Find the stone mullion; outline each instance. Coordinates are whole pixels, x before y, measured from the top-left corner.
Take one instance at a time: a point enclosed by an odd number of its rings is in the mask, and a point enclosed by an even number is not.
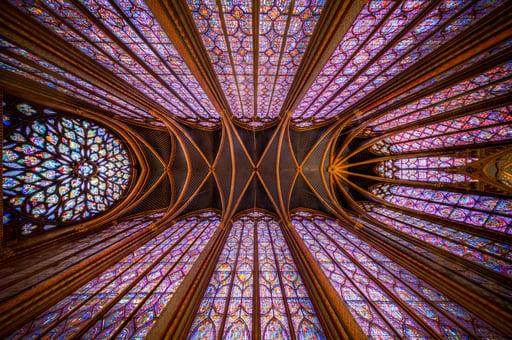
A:
[[[216,266],[224,245],[232,227],[232,223],[224,221],[217,229],[181,284],[176,291],[174,296],[161,312],[156,321],[147,335],[148,339],[160,339],[164,338],[185,339],[189,332],[206,290]],[[225,302],[229,305],[229,297]]]
[[[497,284],[503,284],[503,282],[510,282],[510,278],[504,276],[481,265],[456,255],[442,248],[433,245],[427,242],[409,235],[392,227],[390,227],[385,223],[381,223],[377,226],[396,236],[420,247],[432,253],[435,253],[449,261],[458,263],[460,265],[465,267],[474,272],[478,275],[482,275],[487,278],[494,281]],[[428,234],[432,234],[447,241],[471,248],[479,252],[485,253],[486,252],[456,240],[448,239],[445,236],[415,227],[412,225],[408,225],[415,229],[421,230]],[[500,259],[500,257],[490,253],[486,253],[488,256]],[[402,224],[408,224],[408,223],[388,217]],[[511,262],[507,259],[502,259],[507,262]],[[378,217],[372,217],[378,221]],[[376,213],[382,216],[387,217],[387,216]]]
[[[387,239],[386,244],[391,244],[395,250],[401,250],[403,254],[408,254],[417,261],[424,262],[421,258],[426,259],[426,266],[437,272],[443,271],[442,276],[454,280],[467,289],[469,283],[473,288],[479,298],[485,297],[498,303],[503,307],[508,305],[508,299],[501,293],[493,287],[489,287],[489,284],[496,284],[487,280],[487,284],[483,284],[472,279],[461,275],[459,270],[461,266],[458,262],[451,262],[441,256],[436,252],[428,254],[434,254],[439,257],[442,261],[436,261],[417,251],[412,249],[408,246],[401,245],[398,241],[390,239],[390,237],[377,233],[378,239]],[[362,191],[363,195],[370,200],[379,202],[381,205],[398,210],[411,215],[417,218],[426,220],[435,223],[443,225],[448,224],[450,227],[457,228],[453,222],[440,221],[432,220],[431,216],[427,215],[421,215],[410,212],[405,208],[392,206],[386,201],[372,198],[372,194]],[[356,211],[361,216],[367,215],[366,211],[359,207],[357,203],[349,196],[345,196],[354,211]],[[383,226],[384,224],[372,218],[365,217],[364,220],[371,220],[374,225]],[[360,222],[355,225],[357,230],[366,230]],[[446,264],[448,262],[457,265],[459,269],[456,269]],[[502,243],[503,239],[488,237]],[[343,218],[338,212],[334,212],[338,218]],[[467,227],[462,227],[460,230],[468,232]],[[423,278],[429,283],[430,277]],[[406,239],[402,238],[406,242],[410,242]],[[393,232],[392,235],[396,236]]]
[[[344,0],[340,1],[328,1],[325,6],[309,42],[302,61],[293,80],[279,115],[284,117],[285,113],[294,111],[301,99],[322,69],[357,16],[364,5],[366,1],[362,0]]]
[[[369,143],[409,130],[421,127],[451,119],[459,118],[467,115],[479,113],[488,110],[490,110],[508,105],[512,102],[510,94],[505,94],[500,96],[471,104],[428,117],[414,122],[405,124],[386,130],[379,132],[373,132],[361,135],[361,137],[373,137],[373,139],[369,141]],[[416,111],[420,111],[424,109],[414,110]],[[430,105],[431,106],[435,106],[435,104]],[[454,99],[452,98],[448,99],[449,100]]]
[[[282,226],[283,235],[289,248],[300,275],[306,287],[309,296],[316,310],[319,319],[326,333],[330,338],[355,339],[364,339],[366,337],[355,319],[354,319],[344,301],[340,299],[338,294],[306,246],[298,234],[288,222],[288,226]]]
[[[505,243],[512,244],[512,236],[510,235],[476,226],[471,225],[428,214],[423,213],[418,211],[403,207],[399,207],[367,191],[351,182],[348,183],[362,194],[366,199],[383,205],[387,207],[398,209],[417,218],[426,220],[440,225],[448,224],[452,227],[459,230],[473,233],[473,234],[481,236]]]
[[[92,22],[122,50],[134,60],[138,64],[152,77],[156,80],[174,96],[176,100],[181,101],[184,106],[188,107],[191,111],[195,113],[195,110],[184,100],[155,72],[134,52],[130,49],[113,33],[99,20],[90,12],[88,8],[84,6],[77,0],[69,0],[84,16]],[[155,91],[143,80],[136,75],[131,73],[148,88],[150,88],[153,92],[155,94],[172,106],[177,110],[180,109],[174,105],[173,100],[169,100],[158,91]],[[178,116],[178,120],[182,120],[182,118]],[[135,33],[139,33],[136,29]],[[158,54],[156,56],[158,59]]]
[[[211,63],[208,53],[196,28],[191,13],[185,0],[168,1],[154,0],[146,0],[147,5],[153,13],[172,42],[175,47],[214,105],[223,118],[227,118],[231,115],[231,110],[216,74]]]
[[[368,117],[373,117],[379,116],[388,112],[399,108],[422,98],[433,94],[456,84],[462,81],[467,80],[506,62],[512,58],[512,48],[509,48],[504,51],[490,57],[489,58],[453,75],[449,76],[445,79],[433,85],[426,87],[403,98],[389,105],[384,108],[374,112],[374,113]],[[366,119],[371,120],[371,118]]]
[[[380,177],[377,175],[367,175],[349,171],[344,170],[340,172],[351,176],[364,178],[376,181],[400,185],[412,186],[417,187],[435,189],[441,189],[439,188],[448,189],[451,191],[459,191],[465,193],[471,188],[468,182],[457,182],[453,183],[435,182],[431,182],[416,180],[405,180],[397,178]],[[441,168],[437,169],[427,169],[430,170],[435,170],[446,171],[447,168]],[[417,168],[412,170],[418,170]]]
[[[45,81],[49,81],[45,77],[34,73],[26,68],[27,67],[33,68],[38,70],[48,76],[53,77],[61,81],[69,84],[83,91],[88,93],[99,97],[106,101],[110,101],[109,99],[98,93],[94,93],[94,91],[75,82],[74,80],[67,78],[60,74],[46,68],[32,61],[27,59],[23,56],[11,53],[8,50],[3,52],[4,54],[13,58],[27,66],[19,67],[11,63],[6,61],[6,63],[16,68],[20,68],[25,72],[32,74],[33,76],[41,79]],[[131,110],[132,109],[126,107],[124,103],[113,102],[113,104],[126,110],[133,114],[137,113]],[[76,96],[83,96],[85,95],[73,89],[67,89],[71,92]],[[82,100],[80,97],[76,99]],[[130,119],[129,117],[124,119]]]

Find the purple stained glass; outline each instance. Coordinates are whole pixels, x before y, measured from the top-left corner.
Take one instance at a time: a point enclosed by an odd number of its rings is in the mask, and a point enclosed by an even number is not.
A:
[[[255,3],[248,1],[221,1],[217,3],[209,1],[190,1],[188,3],[195,22],[234,115],[239,121],[253,127],[260,127],[277,119],[283,103],[319,17],[324,4],[324,0],[272,1],[259,3],[258,26],[253,25],[253,15]]]
[[[54,0],[48,0],[36,3],[24,0],[11,0],[12,4],[23,10],[77,48],[83,53],[122,79],[166,109],[170,114],[186,121],[208,127],[212,127],[219,123],[220,117],[180,57],[156,20],[143,2],[136,0],[119,1],[115,6],[109,2],[93,0],[83,0],[84,7]],[[172,60],[167,60],[163,57],[172,52]],[[89,20],[89,16],[97,17],[98,21]]]
[[[303,283],[292,258],[278,222],[271,216],[261,212],[250,212],[244,214],[235,220],[225,244],[188,336],[189,339],[199,339],[223,337],[227,338],[248,339],[252,338],[253,320],[259,317],[260,331],[263,338],[292,338],[292,333],[298,338],[325,339],[325,337]],[[259,304],[259,315],[255,315],[254,302],[257,293]],[[254,292],[255,283],[260,289]]]
[[[372,132],[379,132],[389,130],[404,125],[457,109],[461,107],[502,95],[510,92],[512,84],[512,80],[508,79],[512,71],[512,62],[496,67],[470,79],[460,82],[452,86],[389,112],[370,123]]]
[[[377,112],[384,112],[385,109],[402,100],[406,100],[415,94],[435,84],[438,84],[459,72],[462,72],[483,62],[487,59],[492,57],[501,53],[512,45],[512,39],[508,39],[494,47],[484,51],[458,65],[443,72],[437,76],[429,79],[400,95],[395,97],[362,114],[355,118],[355,120],[360,121],[361,119],[365,119],[369,116]],[[372,129],[366,129],[365,134],[372,134]]]
[[[494,142],[504,141],[512,139],[512,115],[511,111],[512,107],[506,106],[497,109],[476,113],[431,124],[421,127],[414,128],[393,134],[386,138],[380,140],[371,146],[370,150],[381,155],[386,155],[407,152],[421,151],[451,147]]]
[[[42,59],[31,53],[12,44],[7,41],[0,38],[0,61],[10,66],[9,71],[25,76],[30,73],[29,78],[50,87],[58,90],[69,95],[91,103],[115,115],[125,118],[148,123],[157,126],[163,125],[148,113],[94,85]],[[31,62],[36,63],[38,67],[28,66]]]
[[[333,54],[303,98],[294,112],[292,120],[296,126],[305,127],[324,122],[345,112],[352,107],[357,108],[357,103],[365,97],[393,78],[436,50],[440,46],[458,35],[484,16],[501,5],[503,1],[492,1],[482,0],[471,4],[462,2],[440,2],[436,7],[427,7],[428,2],[408,1],[400,2],[370,1],[364,6],[359,15],[344,36]],[[421,15],[425,16],[416,22],[413,28],[406,31],[405,26]]]
[[[478,160],[477,158],[444,156],[432,156],[428,157],[400,158],[388,160],[380,162],[375,166],[375,170],[378,175],[386,178],[425,182],[448,183],[469,182],[476,181],[469,176],[458,172],[456,167],[463,167],[474,161]]]
[[[483,237],[477,236],[467,232],[461,231],[445,225],[441,225],[417,218],[407,214],[379,205],[367,202],[361,203],[363,208],[369,212],[372,217],[405,235],[410,236],[455,255],[507,276],[512,276],[512,256],[510,245]]]
[[[304,211],[297,211],[292,216],[292,225],[348,307],[354,318],[366,335],[371,338],[406,336],[411,337],[428,337],[426,330],[414,320],[419,317],[430,329],[441,336],[448,334],[456,337],[481,336],[501,336],[484,322],[451,300],[433,287],[387,257],[370,244],[362,240],[353,232],[336,221],[322,215]],[[410,313],[401,308],[398,301],[408,306]]]
[[[158,316],[174,294],[193,264],[220,223],[220,216],[211,210],[186,217],[169,226],[165,230],[114,265],[69,295],[16,332],[11,337],[16,339],[35,335],[51,337],[70,337],[82,331],[92,336],[112,336],[116,334],[123,334],[129,337],[145,337]]]
[[[488,196],[422,188],[397,185],[383,184],[379,184],[370,189],[371,193],[397,206],[402,207],[459,222],[509,234],[512,233],[512,200]]]
[[[38,221],[59,224],[87,220],[107,210],[122,198],[130,182],[132,162],[127,149],[123,142],[108,129],[94,122],[77,117],[71,118],[55,114],[47,115],[42,108],[28,103],[21,103],[14,106],[15,114],[27,117],[25,121],[7,131],[3,146],[3,193],[12,208],[22,214],[26,214]],[[43,227],[20,229],[21,236],[28,236]]]

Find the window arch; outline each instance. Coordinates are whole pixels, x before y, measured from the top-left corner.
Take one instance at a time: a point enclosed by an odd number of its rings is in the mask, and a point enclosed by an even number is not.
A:
[[[203,211],[183,217],[137,249],[69,295],[14,333],[13,338],[41,336],[69,338],[81,334],[85,337],[108,337],[118,335],[129,338],[133,337],[142,338],[147,334],[166,304],[172,299],[176,291],[203,250],[211,236],[221,223],[219,213],[212,211]]]
[[[370,193],[389,202],[398,207],[403,207],[454,221],[463,223],[509,234],[512,233],[512,200],[503,198],[474,194],[468,194],[451,191],[431,189],[399,185],[385,184],[378,184],[370,188]]]
[[[235,219],[189,334],[189,339],[221,338],[250,339],[254,337],[253,331],[254,323],[259,324],[258,331],[263,339],[292,338],[292,333],[298,339],[321,339],[325,338],[314,309],[287,245],[278,221],[274,217],[260,211],[246,212]]]
[[[52,229],[60,225],[75,223],[91,219],[108,210],[123,198],[132,181],[134,162],[125,143],[109,129],[92,120],[62,114],[50,109],[23,102],[6,106],[4,116],[7,127],[2,151],[4,168],[3,177],[3,193],[7,199],[8,205],[4,220],[4,224],[19,228],[15,231],[23,236]]]
[[[469,336],[484,337],[502,336],[481,320],[433,287],[390,259],[339,222],[316,212],[304,211],[296,211],[292,216],[292,225],[334,287],[354,318],[365,334],[372,338],[388,337],[393,338],[402,336],[411,337],[428,337],[433,333],[443,337],[465,337]]]

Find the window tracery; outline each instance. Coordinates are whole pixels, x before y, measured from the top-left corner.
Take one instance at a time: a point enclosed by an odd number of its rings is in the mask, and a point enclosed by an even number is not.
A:
[[[108,129],[95,122],[77,117],[69,117],[47,108],[41,108],[32,104],[21,102],[5,109],[4,122],[8,127],[3,145],[3,193],[12,211],[4,214],[4,224],[10,224],[18,228],[18,232],[23,236],[52,229],[62,224],[79,222],[88,220],[104,212],[121,200],[130,184],[134,165],[128,150],[124,143]]]
[[[72,293],[11,335],[15,339],[31,336],[64,337],[66,338],[82,334],[86,337],[109,337],[117,335],[130,338],[132,337],[141,338],[147,335],[151,327],[165,306],[171,299],[210,238],[211,234],[216,230],[220,223],[220,216],[214,211],[204,211],[183,218],[169,226],[159,234]]]
[[[422,157],[402,158],[386,160],[378,163],[375,168],[376,173],[380,176],[385,178],[424,182],[447,183],[467,182],[476,181],[469,176],[461,173],[456,173],[456,168],[466,166],[472,162],[478,160],[478,158],[468,157],[440,156],[432,156],[430,157]]]
[[[490,196],[474,194],[466,194],[452,191],[429,189],[424,188],[399,185],[385,184],[378,184],[369,189],[371,193],[397,206],[406,208],[463,223],[509,234],[512,233],[512,200]]]
[[[429,329],[440,336],[480,336],[487,337],[500,336],[484,322],[427,283],[393,261],[367,242],[336,221],[325,216],[307,211],[296,211],[292,216],[292,225],[320,266],[362,330],[369,338],[395,337],[400,336],[415,337],[428,336]]]
[[[253,337],[254,323],[258,321],[259,327],[258,331],[263,339],[289,338],[310,339],[325,339],[324,335],[315,311],[287,245],[278,222],[271,216],[258,211],[243,214],[234,222],[202,301],[188,337],[190,339],[198,339],[222,337],[228,338],[249,339]]]
[[[362,10],[357,18],[340,42],[337,48],[312,85],[293,114],[292,120],[297,127],[305,127],[324,122],[343,113],[376,89],[406,70],[418,61],[435,51],[438,47],[452,39],[492,11],[500,6],[503,2],[478,1],[470,4],[459,2],[442,2],[433,7],[427,6],[427,2],[407,1],[401,2],[369,1]]]

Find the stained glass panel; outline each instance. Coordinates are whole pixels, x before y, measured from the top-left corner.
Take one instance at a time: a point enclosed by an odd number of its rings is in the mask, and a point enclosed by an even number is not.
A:
[[[439,156],[432,156],[430,157],[420,157],[392,159],[380,162],[376,165],[375,170],[378,175],[387,178],[416,181],[443,183],[452,183],[477,181],[468,176],[457,171],[457,167],[463,167],[479,159],[477,158],[465,157]]]
[[[512,200],[503,198],[473,194],[468,194],[450,191],[386,184],[380,184],[371,188],[370,192],[383,199],[397,206],[406,208],[463,223],[509,234],[512,233]]]
[[[18,117],[24,120],[6,130],[6,138],[3,145],[3,192],[10,207],[22,215],[30,216],[34,221],[24,223],[18,231],[24,236],[43,230],[43,225],[50,225],[87,220],[107,210],[122,198],[130,183],[133,165],[127,149],[123,142],[106,128],[92,121],[76,117],[72,118],[61,115],[52,110],[44,109],[34,105],[22,102],[6,108],[6,114],[12,117]]]
[[[113,95],[102,89],[53,64],[46,61],[29,52],[14,45],[0,37],[0,68],[26,77],[40,83],[69,95],[91,103],[104,110],[109,111],[112,115],[147,123],[157,126],[162,126],[163,124],[146,112],[129,103],[123,99]]]
[[[187,0],[188,4],[201,37],[207,50],[232,111],[237,120],[253,127],[260,127],[276,120],[280,113],[282,105],[295,75],[324,4],[324,0],[274,1],[253,2],[248,0],[215,2],[210,0],[199,1]]]
[[[146,243],[69,295],[14,333],[11,337],[15,339],[35,336],[68,338],[84,332],[87,337],[111,337],[115,336],[141,338],[145,337],[158,316],[173,296],[213,233],[220,224],[220,216],[210,210],[194,215],[190,215],[169,226],[157,236]]]
[[[272,217],[260,212],[250,212],[241,216],[234,222],[200,306],[188,337],[190,339],[214,339],[220,337],[224,338],[249,339],[253,337],[253,323],[255,318],[259,318],[260,332],[263,339],[325,339],[324,335],[304,285],[292,258],[278,222]],[[256,308],[254,307],[255,301],[260,301]],[[259,309],[259,315],[254,314]]]
[[[512,256],[510,245],[466,232],[458,230],[446,225],[442,225],[423,220],[401,212],[379,205],[367,202],[361,204],[365,210],[369,211],[371,216],[383,223],[405,235],[410,236],[460,257],[488,268],[492,270],[507,276],[512,276]]]
[[[407,124],[419,121],[476,103],[510,93],[512,86],[512,79],[509,78],[512,71],[512,61],[503,65],[498,66],[492,69],[467,80],[458,83],[452,86],[430,95],[419,99],[411,103],[387,113],[381,117],[370,123],[371,128],[371,132],[377,132],[386,131]]]
[[[421,337],[429,337],[427,328],[441,336],[466,337],[470,336],[483,337],[501,336],[485,323],[433,287],[393,261],[338,222],[327,217],[309,212],[300,211],[292,214],[292,225],[348,307],[354,318],[365,334],[371,338],[392,338],[402,336],[414,338]],[[419,319],[423,322],[424,327],[418,323]],[[401,306],[408,306],[407,310]]]
[[[454,118],[420,127],[414,128],[397,133],[378,141],[370,148],[373,152],[383,155],[453,147],[504,141],[512,139],[512,107],[507,106],[496,109]]]
[[[440,2],[435,6],[428,6],[429,2],[412,0],[403,2],[385,1],[369,1],[363,8],[308,91],[302,99],[294,113],[292,121],[299,127],[305,127],[324,122],[345,112],[375,90],[439,48],[505,2],[482,0],[470,3],[466,2]]]
[[[80,5],[71,2],[51,0],[37,2],[22,0],[11,0],[11,3],[36,19],[47,28],[53,31],[93,60],[163,107],[172,115],[181,119],[207,127],[213,127],[219,123],[220,117],[197,81],[191,74],[183,59],[179,55],[161,27],[143,1],[137,0],[120,1],[114,4],[108,1],[92,0],[80,0]]]

